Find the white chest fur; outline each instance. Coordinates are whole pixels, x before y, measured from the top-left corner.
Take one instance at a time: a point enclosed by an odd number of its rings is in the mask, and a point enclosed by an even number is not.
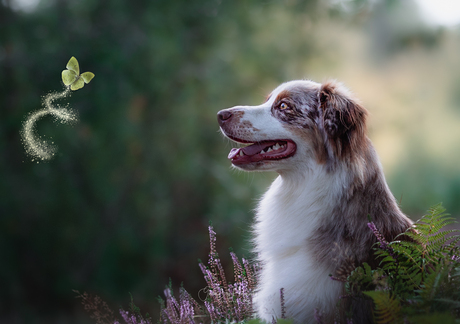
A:
[[[330,279],[328,275],[332,270],[319,265],[313,252],[308,249],[308,239],[319,224],[321,219],[331,214],[335,202],[345,179],[339,179],[336,174],[334,179],[330,179],[330,175],[320,170],[316,170],[303,177],[292,178],[279,176],[264,195],[257,209],[256,222],[254,227],[256,252],[262,268],[259,280],[259,287],[254,300],[258,316],[268,321],[281,316],[280,289],[284,288],[285,303],[287,316],[296,318],[299,323],[305,323],[314,322],[314,314],[315,308],[321,311],[328,311],[330,307],[335,305],[343,285]]]

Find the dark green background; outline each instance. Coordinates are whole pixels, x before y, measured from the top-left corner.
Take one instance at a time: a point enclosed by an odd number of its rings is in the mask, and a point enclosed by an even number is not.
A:
[[[31,12],[16,11],[14,0],[0,1],[0,323],[71,323],[90,322],[71,289],[99,295],[115,310],[128,304],[130,291],[137,305],[156,316],[158,296],[171,278],[175,288],[182,283],[193,295],[205,284],[197,265],[197,258],[207,259],[208,249],[207,224],[212,221],[218,236],[218,248],[228,264],[227,248],[232,246],[238,255],[249,257],[248,240],[253,207],[275,174],[248,174],[231,170],[226,157],[232,145],[219,134],[216,116],[218,110],[240,104],[258,104],[278,83],[291,79],[308,77],[296,66],[325,54],[318,49],[322,38],[314,26],[322,19],[341,20],[353,27],[367,29],[378,14],[384,15],[397,5],[398,1],[389,1],[377,11],[364,1],[352,1],[348,11],[316,1],[168,0],[115,0],[43,1]],[[26,155],[20,139],[21,124],[29,113],[40,108],[42,97],[49,92],[63,90],[60,75],[71,55],[78,59],[82,72],[91,71],[96,75],[92,82],[56,104],[64,106],[68,103],[79,115],[79,122],[72,126],[55,123],[50,116],[37,123],[37,132],[46,138],[52,137],[59,148],[55,157],[49,162],[35,163]],[[403,50],[407,39],[397,34],[384,43],[380,53],[384,58],[396,50]],[[460,210],[456,197],[460,188],[458,178],[449,188],[448,207],[452,213]],[[438,201],[436,196],[420,202],[408,201],[405,212],[424,210]],[[428,46],[436,41],[438,33],[417,31],[410,35]],[[310,28],[302,27],[307,20]]]

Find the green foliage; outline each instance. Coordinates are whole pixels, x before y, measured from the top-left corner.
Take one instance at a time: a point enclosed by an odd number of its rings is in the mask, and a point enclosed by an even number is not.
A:
[[[444,229],[453,223],[453,218],[449,217],[442,205],[438,204],[429,209],[428,214],[424,216],[405,232],[399,235],[384,248],[380,246],[375,248],[377,257],[381,260],[379,269],[371,269],[366,263],[355,269],[347,279],[345,286],[349,296],[360,298],[372,297],[374,305],[374,315],[375,323],[421,323],[420,318],[425,323],[448,323],[460,317],[460,264],[457,244],[460,240],[460,236],[455,234],[456,230]]]
[[[244,323],[249,324],[272,324],[270,323],[266,323],[268,322],[258,319],[253,319]],[[293,320],[285,319],[278,319],[273,323],[280,324],[292,324],[294,323]]]
[[[400,319],[400,314],[401,308],[399,300],[393,295],[388,291],[367,291],[363,293],[372,298],[375,306],[375,310],[374,314],[376,323],[389,323],[394,322]]]
[[[345,283],[345,287],[346,291],[350,294],[358,294],[363,291],[372,290],[376,287],[381,287],[386,284],[385,277],[385,273],[383,269],[378,269],[372,270],[370,266],[366,263],[362,263],[364,264],[351,272]]]
[[[444,227],[449,225],[454,222],[453,218],[444,213],[445,209],[439,204],[429,209],[428,214],[424,216],[405,232],[397,236],[395,240],[389,244],[390,250],[377,249],[376,255],[380,257],[382,269],[387,273],[391,274],[389,283],[392,289],[397,289],[400,293],[411,294],[413,290],[418,288],[425,280],[430,270],[435,267],[447,257],[452,257],[456,250],[456,244],[460,239],[459,235],[451,236],[457,230],[443,230]],[[395,260],[394,255],[399,257]],[[393,254],[388,251],[393,251]]]
[[[374,324],[397,323],[453,323],[460,318],[460,260],[459,249],[456,244],[459,240],[459,235],[455,235],[456,230],[445,230],[445,227],[453,223],[453,219],[444,213],[445,209],[439,204],[429,209],[428,213],[405,232],[397,236],[393,242],[387,243],[373,223],[368,225],[381,243],[375,248],[377,257],[382,261],[377,269],[372,269],[367,262],[353,270],[344,284],[347,294],[342,297],[360,300],[365,304],[372,299]],[[195,301],[182,286],[179,291],[179,300],[174,297],[171,280],[165,291],[166,302],[160,298],[161,307],[160,322],[175,324],[194,321],[209,320],[213,323],[234,323],[265,324],[261,319],[253,318],[252,295],[255,288],[257,266],[250,267],[244,258],[242,264],[235,254],[231,252],[234,268],[233,273],[235,280],[233,284],[228,282],[216,249],[216,232],[209,226],[210,241],[209,268],[200,262],[200,267],[208,286],[204,289],[207,295],[203,301],[204,307]],[[144,320],[139,309],[134,303],[131,295],[130,312],[119,311],[127,324],[137,324],[137,320]],[[293,321],[284,318],[284,292],[281,288],[280,299],[282,314],[276,323],[289,324]],[[89,310],[97,309],[97,318],[105,318],[99,310],[91,304],[90,298],[82,298],[89,306],[84,307]],[[146,314],[146,324],[152,320]],[[351,317],[353,312],[345,310]],[[316,320],[321,324],[321,319]]]

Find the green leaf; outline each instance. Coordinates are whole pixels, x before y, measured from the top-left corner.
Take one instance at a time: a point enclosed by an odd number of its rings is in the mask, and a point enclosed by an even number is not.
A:
[[[71,84],[71,90],[77,90],[83,87],[85,84],[82,78],[80,76],[75,82]]]
[[[371,276],[372,276],[372,270],[370,266],[369,267],[368,263],[364,262],[363,265],[366,275]]]
[[[90,72],[85,72],[81,74],[81,78],[83,79],[86,84],[88,84],[94,77],[95,76],[94,73]]]
[[[79,75],[80,72],[79,65],[77,60],[73,55],[68,62],[66,66],[67,69],[71,71],[75,72],[76,75]]]
[[[401,307],[399,301],[387,291],[365,291],[364,294],[372,298],[375,306],[375,314],[376,323],[388,323],[397,321],[400,317]]]
[[[62,73],[62,79],[63,83],[67,86],[71,85],[76,79],[77,78],[77,74],[73,71],[69,70],[63,70]]]

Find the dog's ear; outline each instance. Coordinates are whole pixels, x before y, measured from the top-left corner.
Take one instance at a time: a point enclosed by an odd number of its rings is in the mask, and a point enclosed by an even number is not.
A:
[[[366,122],[367,112],[345,87],[339,83],[334,81],[329,81],[322,84],[319,95],[320,107],[323,118],[322,118],[324,130],[326,134],[326,141],[337,157],[352,154],[361,148],[360,147],[366,140]]]

